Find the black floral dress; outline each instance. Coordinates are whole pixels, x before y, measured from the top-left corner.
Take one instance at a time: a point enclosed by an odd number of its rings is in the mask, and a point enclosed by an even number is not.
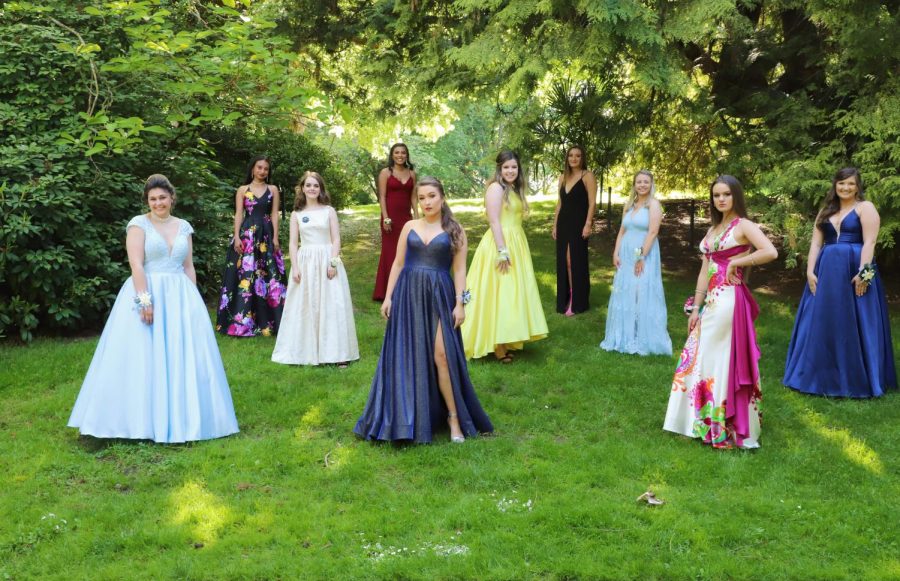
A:
[[[216,326],[217,331],[231,336],[244,337],[276,334],[281,318],[286,287],[284,262],[282,252],[274,248],[274,232],[271,217],[273,195],[268,186],[263,194],[257,195],[248,189],[244,194],[244,218],[240,228],[242,249],[239,254],[231,243],[228,248]]]

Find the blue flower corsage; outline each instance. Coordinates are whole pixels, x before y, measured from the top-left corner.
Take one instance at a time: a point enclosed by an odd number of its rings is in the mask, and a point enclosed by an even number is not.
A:
[[[467,305],[471,300],[471,293],[469,289],[466,289],[457,297],[462,305]]]
[[[310,218],[308,217],[310,216],[303,216],[301,219],[302,222],[304,223],[308,223]]]

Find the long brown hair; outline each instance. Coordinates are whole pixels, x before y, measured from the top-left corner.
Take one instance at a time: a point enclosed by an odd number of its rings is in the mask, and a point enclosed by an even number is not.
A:
[[[417,181],[416,186],[416,190],[424,186],[431,186],[438,190],[442,199],[441,212],[441,226],[444,231],[447,232],[451,240],[451,247],[454,255],[463,243],[464,231],[461,225],[455,218],[446,200],[446,197],[442,183],[437,178],[430,176],[425,176]]]
[[[829,218],[840,211],[840,199],[836,192],[836,186],[837,182],[845,180],[851,177],[855,178],[857,189],[856,196],[859,201],[865,200],[864,189],[860,173],[858,169],[854,167],[846,167],[837,171],[832,181],[832,186],[826,195],[819,213],[816,219],[816,226],[822,229]]]
[[[583,171],[587,171],[587,163],[585,149],[581,145],[573,144],[566,151],[564,161],[565,168],[564,173],[566,181],[573,173],[568,162],[568,157],[571,152],[576,149],[581,152],[581,164],[579,168]]]
[[[715,206],[713,195],[713,189],[716,184],[722,183],[727,185],[732,196],[733,200],[733,209],[736,215],[742,218],[746,218],[747,216],[745,197],[742,184],[733,176],[725,174],[719,176],[711,183],[709,197],[711,222],[713,227],[719,226],[725,216]]]
[[[505,205],[509,205],[510,190],[514,191],[520,199],[523,204],[524,212],[527,213],[529,208],[525,193],[525,181],[523,177],[523,168],[519,157],[514,151],[508,150],[504,150],[499,153],[496,158],[496,164],[495,175],[488,184],[497,183],[503,187],[503,201]],[[503,164],[511,160],[516,160],[518,167],[518,173],[516,178],[512,184],[507,184],[503,178],[501,172]]]
[[[314,171],[306,171],[301,177],[295,187],[295,192],[294,211],[304,210],[307,202],[306,197],[303,191],[303,186],[308,178],[311,177],[317,181],[320,187],[320,192],[318,198],[319,203],[325,205],[330,205],[330,197],[327,191],[324,180],[320,174]]]

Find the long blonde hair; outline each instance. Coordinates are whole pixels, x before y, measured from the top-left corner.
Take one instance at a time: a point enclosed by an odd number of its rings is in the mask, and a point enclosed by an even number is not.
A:
[[[495,174],[489,184],[497,183],[503,187],[503,199],[504,205],[508,206],[511,189],[516,193],[523,205],[523,213],[527,214],[529,210],[528,202],[525,193],[525,189],[526,185],[523,176],[523,170],[521,162],[518,155],[514,151],[508,150],[504,150],[499,153],[496,158],[496,165]],[[516,160],[518,167],[518,173],[515,181],[511,184],[507,184],[502,176],[501,169],[503,164],[511,160]]]
[[[649,195],[649,199],[655,198],[656,189],[653,174],[648,170],[644,170],[642,169],[634,175],[632,183],[631,193],[627,202],[624,208],[626,212],[632,209],[637,200],[638,196],[634,185],[638,176],[644,175],[650,178],[651,184]]]

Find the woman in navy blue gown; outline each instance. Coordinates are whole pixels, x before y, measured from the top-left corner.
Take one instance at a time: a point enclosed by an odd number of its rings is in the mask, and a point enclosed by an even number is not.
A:
[[[355,434],[370,440],[411,440],[418,443],[430,442],[436,427],[446,421],[450,429],[451,441],[458,443],[479,432],[491,432],[493,428],[476,395],[469,376],[459,328],[465,318],[467,243],[465,233],[446,203],[442,185],[436,178],[426,177],[417,183],[417,196],[423,217],[406,223],[402,229],[381,312],[388,320],[382,350],[366,406],[354,429]]]
[[[856,398],[878,397],[897,385],[890,326],[883,285],[873,260],[880,222],[879,214],[872,203],[864,200],[864,191],[859,172],[854,168],[845,168],[838,171],[814,226],[807,268],[808,284],[801,299],[789,348],[783,382],[788,387],[808,394]]]

